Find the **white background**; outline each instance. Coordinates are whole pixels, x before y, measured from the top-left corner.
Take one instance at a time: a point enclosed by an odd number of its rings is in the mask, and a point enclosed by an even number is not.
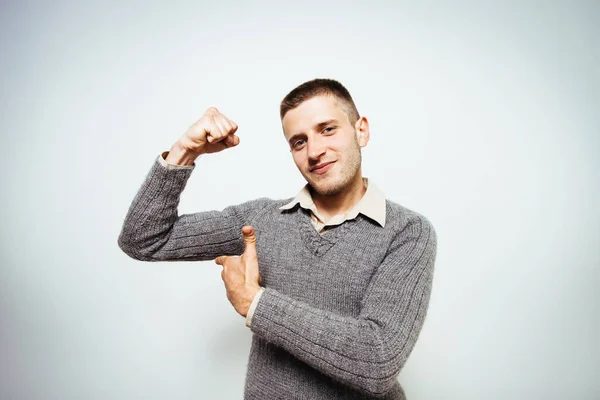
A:
[[[262,196],[287,199],[305,184],[289,153],[279,124],[279,102],[294,87],[317,76],[337,79],[347,87],[371,125],[372,140],[363,151],[363,172],[391,199],[428,217],[438,233],[438,254],[430,308],[421,336],[399,379],[411,399],[596,399],[600,397],[600,294],[600,160],[599,1],[395,2],[215,2],[96,3],[2,2],[0,26],[1,186],[0,331],[0,399],[241,399],[251,333],[226,299],[219,266],[211,262],[142,263],[127,257],[116,244],[128,206],[159,153],[168,149],[209,106],[215,106],[239,124],[240,146],[199,160],[181,200],[180,213],[217,209]]]

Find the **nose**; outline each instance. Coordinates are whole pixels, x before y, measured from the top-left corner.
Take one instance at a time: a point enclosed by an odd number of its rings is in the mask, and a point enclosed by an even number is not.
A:
[[[308,158],[312,160],[319,160],[322,155],[326,152],[326,148],[323,142],[320,140],[318,135],[307,142]]]

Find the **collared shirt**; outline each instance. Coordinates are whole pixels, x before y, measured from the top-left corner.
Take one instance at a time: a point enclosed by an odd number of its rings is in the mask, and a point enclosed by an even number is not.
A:
[[[322,233],[334,226],[338,225],[348,220],[354,219],[360,213],[372,219],[383,227],[385,225],[386,209],[385,197],[373,182],[369,182],[369,178],[363,177],[363,183],[367,190],[354,207],[345,213],[336,215],[327,220],[319,213],[313,201],[310,193],[308,184],[306,184],[293,200],[278,209],[283,210],[290,209],[299,203],[302,208],[311,211],[311,220],[316,230],[320,233]]]

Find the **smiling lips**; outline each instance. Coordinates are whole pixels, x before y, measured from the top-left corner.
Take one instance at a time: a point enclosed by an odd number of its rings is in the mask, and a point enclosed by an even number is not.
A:
[[[335,162],[333,161],[331,162],[323,163],[311,168],[310,171],[314,173],[321,174],[322,174],[328,171],[331,167],[331,165]]]

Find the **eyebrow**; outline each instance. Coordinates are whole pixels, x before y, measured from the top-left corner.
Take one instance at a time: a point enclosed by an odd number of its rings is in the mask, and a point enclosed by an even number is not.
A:
[[[331,119],[318,123],[314,125],[315,130],[320,130],[332,123],[338,123],[337,119]],[[304,136],[306,135],[302,132],[300,133],[292,135],[288,141],[289,144],[291,145],[294,141],[300,137]]]

